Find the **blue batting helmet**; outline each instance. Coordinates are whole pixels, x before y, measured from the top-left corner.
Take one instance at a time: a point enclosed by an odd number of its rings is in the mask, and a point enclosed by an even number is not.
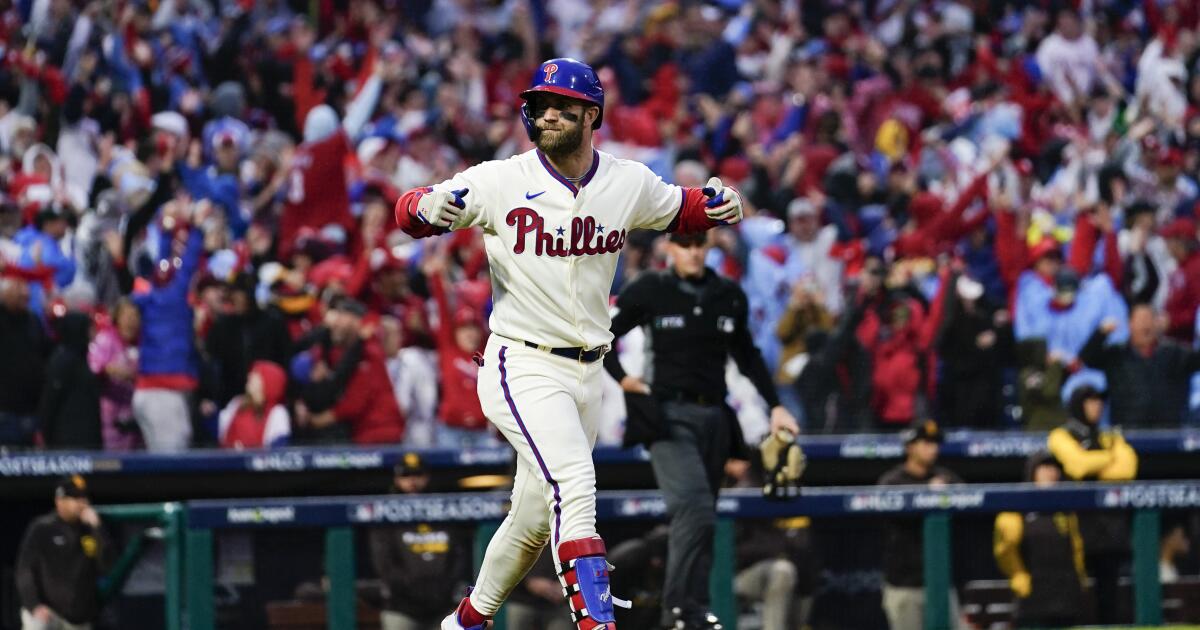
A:
[[[533,117],[529,107],[529,98],[536,93],[552,93],[588,102],[600,108],[600,114],[592,125],[592,129],[599,129],[603,118],[604,92],[597,74],[589,65],[571,58],[558,58],[545,61],[534,75],[529,88],[521,93],[521,98],[525,100],[521,108],[521,117],[529,136],[533,140]]]

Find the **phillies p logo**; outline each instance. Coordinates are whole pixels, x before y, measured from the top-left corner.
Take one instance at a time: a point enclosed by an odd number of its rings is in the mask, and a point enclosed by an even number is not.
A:
[[[544,77],[544,83],[551,83],[554,74],[558,72],[559,68],[558,68],[557,64],[552,63],[547,65],[543,67]]]

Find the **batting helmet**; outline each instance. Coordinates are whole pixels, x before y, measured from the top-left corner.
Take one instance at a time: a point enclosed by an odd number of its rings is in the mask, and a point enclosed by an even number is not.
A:
[[[521,98],[525,100],[521,108],[522,121],[531,140],[533,139],[533,114],[529,109],[529,98],[536,93],[553,93],[588,102],[600,108],[600,114],[592,125],[592,129],[599,129],[603,118],[604,91],[596,72],[588,65],[572,58],[558,58],[545,61],[535,74],[529,88],[521,93]]]

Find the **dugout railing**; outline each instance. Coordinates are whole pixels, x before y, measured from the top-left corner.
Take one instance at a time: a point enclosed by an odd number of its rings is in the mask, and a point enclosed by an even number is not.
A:
[[[51,451],[0,452],[0,480],[16,480],[76,473],[109,477],[143,477],[147,475],[235,473],[297,473],[321,471],[388,470],[408,452],[420,452],[428,466],[435,469],[467,469],[511,464],[514,452],[508,447],[476,449],[414,449],[396,445],[368,447],[299,447],[264,450],[195,450],[172,454]],[[1012,431],[1001,432],[950,430],[940,450],[941,458],[993,459],[1022,458],[1046,448],[1046,433]],[[904,456],[904,444],[897,434],[866,434],[858,435],[804,435],[799,440],[809,462],[838,461],[848,459],[898,459]],[[1200,451],[1200,429],[1191,427],[1179,430],[1133,430],[1123,434],[1139,456],[1190,455]],[[643,448],[624,449],[611,446],[598,446],[593,453],[597,466],[649,462],[649,453]]]
[[[1068,483],[1051,488],[1036,488],[1027,484],[982,484],[932,489],[925,487],[854,487],[805,489],[797,499],[770,502],[753,490],[725,490],[718,503],[720,521],[714,566],[713,607],[731,629],[736,626],[736,602],[732,593],[733,561],[733,520],[738,518],[821,517],[918,515],[924,518],[925,587],[927,599],[926,629],[937,630],[950,627],[948,594],[951,583],[951,532],[955,515],[1004,512],[1117,510],[1132,511],[1133,574],[1135,622],[1140,625],[1162,624],[1162,597],[1158,574],[1160,510],[1200,508],[1200,480],[1114,484]],[[327,627],[334,630],[353,630],[356,626],[354,528],[411,522],[468,522],[477,524],[477,554],[507,510],[506,493],[403,495],[246,500],[200,500],[185,503],[186,626],[191,630],[214,629],[213,576],[213,535],[218,530],[292,527],[325,528],[324,569],[330,585],[327,596]],[[665,503],[657,491],[599,492],[597,506],[599,520],[661,520],[665,514]]]
[[[169,630],[181,630],[184,626],[184,541],[187,533],[184,527],[184,507],[180,502],[167,503],[95,506],[106,523],[132,523],[139,532],[126,542],[110,570],[102,577],[98,586],[100,601],[107,602],[118,596],[134,565],[139,561],[150,540],[160,540],[164,547],[164,579],[163,589],[164,609],[164,629]]]

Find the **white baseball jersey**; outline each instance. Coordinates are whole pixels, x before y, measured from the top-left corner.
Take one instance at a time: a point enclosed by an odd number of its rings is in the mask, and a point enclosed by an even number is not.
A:
[[[681,209],[685,192],[681,187],[665,183],[644,165],[593,150],[593,165],[577,186],[558,173],[539,151],[533,150],[507,159],[481,163],[433,187],[447,192],[467,188],[464,211],[452,229],[481,226],[488,256],[495,305],[490,319],[490,330],[504,337],[554,347],[595,347],[611,343],[608,296],[619,256],[629,230],[639,228],[666,230]]]

